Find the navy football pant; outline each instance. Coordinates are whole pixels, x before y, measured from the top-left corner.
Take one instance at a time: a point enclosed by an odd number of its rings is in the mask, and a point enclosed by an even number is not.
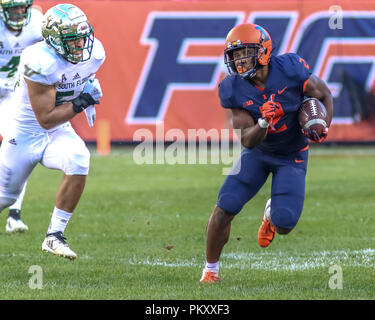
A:
[[[297,223],[302,212],[305,194],[305,180],[308,158],[308,148],[303,149],[287,156],[283,156],[266,153],[257,148],[251,149],[243,149],[240,159],[234,164],[231,173],[226,178],[219,192],[217,205],[226,212],[232,214],[238,214],[246,203],[253,198],[264,184],[271,173],[272,175],[271,200],[271,220],[274,225],[281,228],[292,229]]]

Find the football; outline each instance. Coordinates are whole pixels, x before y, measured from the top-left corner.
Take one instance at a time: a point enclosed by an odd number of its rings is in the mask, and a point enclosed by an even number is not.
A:
[[[324,128],[327,128],[328,116],[327,111],[325,107],[318,99],[314,98],[306,98],[301,104],[299,111],[299,123],[301,128],[315,130],[318,135],[320,136]]]

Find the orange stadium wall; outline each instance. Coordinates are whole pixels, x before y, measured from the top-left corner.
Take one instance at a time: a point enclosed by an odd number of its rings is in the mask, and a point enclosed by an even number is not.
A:
[[[125,141],[131,142],[136,131],[143,128],[150,130],[156,138],[156,123],[164,122],[164,133],[171,129],[181,129],[186,135],[189,129],[226,129],[230,124],[227,111],[220,107],[217,86],[226,73],[223,61],[223,43],[227,31],[236,24],[248,21],[261,24],[268,30],[277,48],[277,53],[296,52],[305,58],[316,75],[324,79],[329,85],[335,97],[335,115],[327,141],[338,141],[375,142],[375,107],[374,103],[375,49],[375,1],[293,1],[268,0],[264,1],[108,1],[71,1],[85,12],[94,28],[96,37],[102,42],[106,50],[107,58],[97,75],[100,80],[104,95],[97,109],[97,124],[90,129],[83,113],[71,121],[76,130],[85,141],[96,141],[99,133],[111,142]],[[45,10],[62,1],[37,1],[33,3]]]

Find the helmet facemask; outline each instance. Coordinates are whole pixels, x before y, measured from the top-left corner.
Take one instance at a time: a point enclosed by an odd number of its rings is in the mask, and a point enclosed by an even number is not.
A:
[[[0,3],[0,17],[8,27],[16,31],[21,31],[23,27],[29,23],[31,15],[31,7],[33,3],[33,0],[2,0]],[[25,13],[13,13],[11,9],[17,7],[25,7]]]
[[[85,29],[87,29],[87,32],[80,33],[76,31],[72,33],[68,30],[64,30],[61,32],[62,46],[64,50],[64,56],[69,62],[76,63],[86,61],[91,57],[92,49],[93,49],[94,35],[93,27],[86,24]],[[80,39],[84,39],[84,44],[82,47],[78,47],[70,45],[71,42],[78,42]],[[77,30],[81,27],[77,26]]]
[[[241,41],[237,41],[228,45],[224,52],[224,59],[230,75],[238,74],[244,79],[248,80],[254,77],[258,68],[260,66],[258,62],[260,45],[252,43],[238,43]],[[252,62],[252,68],[246,69],[246,66],[240,66],[236,67],[236,61],[241,60],[245,60],[250,58]],[[245,49],[245,56],[244,56],[235,60],[233,56],[233,52],[240,49]]]

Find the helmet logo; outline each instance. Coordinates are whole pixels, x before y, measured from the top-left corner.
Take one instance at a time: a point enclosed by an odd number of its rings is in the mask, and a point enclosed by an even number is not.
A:
[[[78,24],[77,29],[77,33],[80,34],[85,34],[89,31],[89,27],[87,23],[88,22],[82,22]]]
[[[270,40],[270,39],[262,27],[258,26],[256,26],[255,29],[259,30],[261,33],[261,40],[262,40],[261,42]]]

